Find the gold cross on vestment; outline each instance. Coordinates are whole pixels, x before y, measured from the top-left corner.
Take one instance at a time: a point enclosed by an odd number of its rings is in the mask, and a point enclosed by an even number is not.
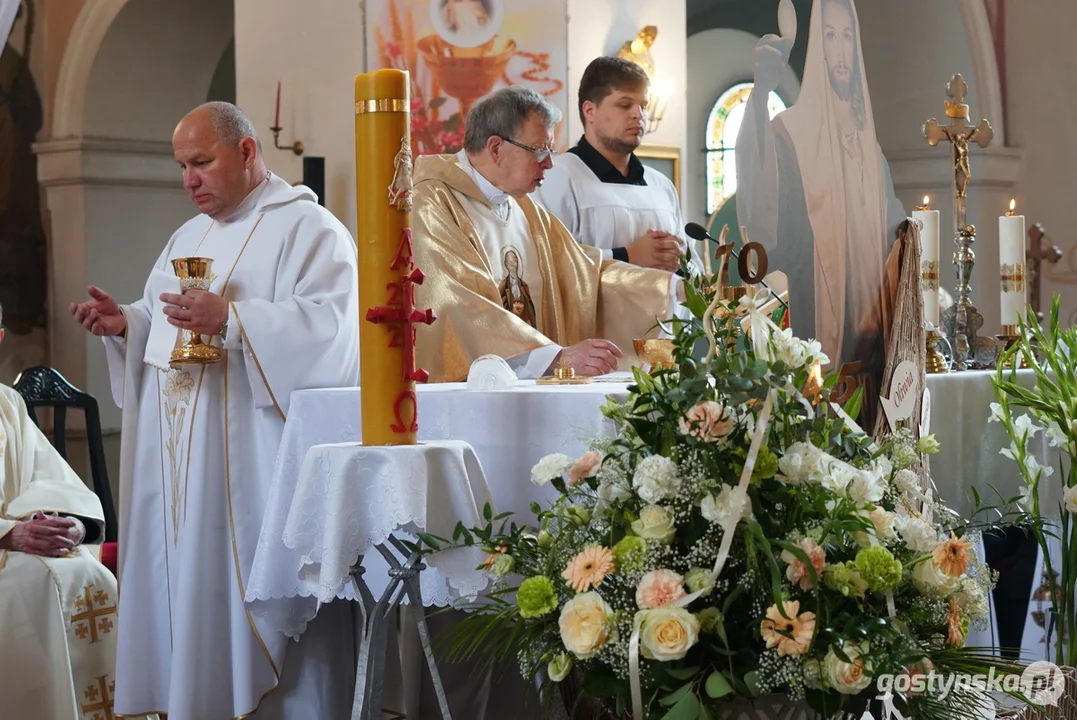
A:
[[[952,100],[945,101],[946,115],[950,120],[950,125],[940,125],[936,119],[932,118],[923,126],[923,133],[930,147],[934,147],[944,140],[950,142],[955,176],[955,230],[960,233],[965,227],[965,201],[971,176],[968,152],[970,143],[974,142],[986,149],[994,137],[994,132],[987,120],[982,120],[974,127],[967,124],[969,117],[969,107],[964,101],[969,89],[961,74],[955,74],[947,86],[947,94]]]
[[[91,644],[100,641],[99,633],[108,634],[114,626],[113,621],[108,617],[116,615],[117,609],[115,603],[108,605],[109,597],[106,592],[100,590],[94,591],[94,585],[85,587],[82,595],[75,599],[75,605],[76,613],[71,614],[71,622],[78,638],[84,640],[89,635]]]
[[[84,691],[84,695],[88,703],[80,705],[86,720],[115,720],[113,705],[114,701],[113,695],[115,683],[107,681],[107,676],[99,676],[96,680],[96,684],[88,686]]]

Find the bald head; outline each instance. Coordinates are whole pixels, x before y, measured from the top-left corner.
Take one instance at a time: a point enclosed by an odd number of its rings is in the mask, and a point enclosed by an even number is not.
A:
[[[184,117],[177,126],[173,135],[174,156],[183,171],[184,187],[201,212],[215,219],[228,216],[255,187],[265,179],[267,172],[253,125],[244,113],[233,104],[224,102],[211,102],[199,106]]]

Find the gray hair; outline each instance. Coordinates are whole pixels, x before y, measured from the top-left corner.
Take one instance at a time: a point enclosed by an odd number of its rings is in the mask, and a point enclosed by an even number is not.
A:
[[[217,137],[224,144],[229,147],[236,147],[244,137],[251,137],[256,141],[259,153],[262,149],[261,143],[257,136],[255,127],[248,117],[234,104],[222,101],[211,101],[199,107],[206,110]]]
[[[471,109],[467,117],[464,144],[466,152],[477,153],[484,148],[488,139],[494,136],[513,138],[519,133],[524,124],[537,114],[550,130],[561,121],[561,112],[551,102],[531,88],[519,85],[514,85],[497,90],[478,101]]]

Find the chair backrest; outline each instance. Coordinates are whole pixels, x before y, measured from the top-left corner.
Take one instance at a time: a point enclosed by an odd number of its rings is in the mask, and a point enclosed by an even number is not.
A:
[[[42,366],[36,366],[22,372],[15,380],[14,388],[22,396],[32,420],[40,426],[36,411],[38,407],[52,408],[54,413],[53,444],[60,455],[67,461],[66,428],[67,408],[81,409],[84,413],[93,487],[102,504],[105,526],[105,542],[115,542],[117,537],[117,525],[115,509],[106,464],[98,404],[93,396],[78,389],[53,368]]]

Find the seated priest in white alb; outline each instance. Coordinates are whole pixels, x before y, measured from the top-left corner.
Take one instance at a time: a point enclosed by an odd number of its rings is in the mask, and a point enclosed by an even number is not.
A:
[[[503,357],[522,380],[549,374],[563,364],[580,375],[595,376],[633,365],[632,339],[657,336],[656,320],[671,318],[683,300],[682,280],[670,272],[603,259],[598,249],[578,244],[564,225],[529,197],[552,165],[553,132],[561,112],[537,92],[520,85],[498,90],[476,103],[468,114],[464,149],[455,155],[425,156],[416,159],[413,226],[417,266],[426,274],[425,283],[416,289],[416,303],[434,309],[440,320],[417,330],[417,364],[430,372],[433,383],[465,380],[473,360],[487,353]]]
[[[617,57],[598,57],[586,67],[578,91],[578,109],[585,131],[576,146],[557,158],[534,197],[558,218],[579,242],[599,248],[604,259],[616,259],[637,265],[677,271],[686,248],[690,250],[693,274],[701,273],[704,267],[695,241],[683,238],[684,223],[675,186],[664,174],[643,164],[635,154],[646,132],[649,78],[639,65]]]
[[[0,717],[63,720],[112,716],[111,690],[115,679],[117,581],[86,545],[100,543],[104,535],[103,513],[100,501],[58,454],[30,417],[21,396],[13,389],[0,383],[0,651],[4,659],[0,673]]]

